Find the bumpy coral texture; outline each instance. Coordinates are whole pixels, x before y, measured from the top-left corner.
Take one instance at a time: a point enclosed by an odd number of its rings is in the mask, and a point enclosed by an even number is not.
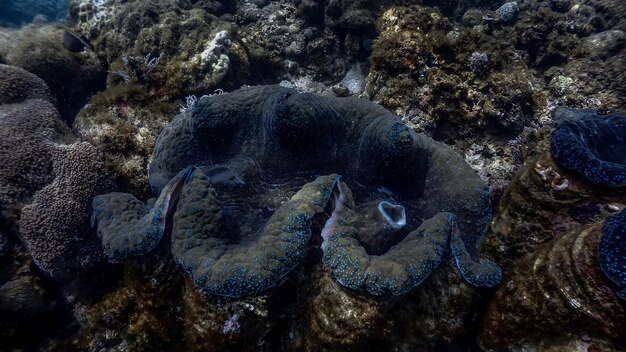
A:
[[[23,208],[19,225],[22,236],[36,264],[53,278],[65,279],[102,262],[103,255],[96,237],[91,234],[89,226],[90,201],[97,194],[110,189],[110,184],[101,153],[86,141],[67,145],[57,144],[51,145],[52,165],[55,177],[53,181],[35,194],[32,203]]]
[[[88,143],[63,144],[73,139],[51,102],[39,98],[49,98],[49,91],[43,81],[21,69],[2,65],[0,69],[4,75],[0,76],[0,101],[7,103],[0,105],[0,160],[2,167],[0,171],[0,202],[3,206],[28,204],[22,208],[19,224],[20,235],[38,267],[53,278],[62,280],[100,261],[103,256],[96,237],[90,234],[89,226],[90,202],[95,195],[109,190],[111,185],[106,176],[106,170],[100,153]]]
[[[13,66],[0,64],[0,77],[3,77],[0,81],[0,104],[16,103],[28,99],[33,99],[38,98],[46,100],[52,100],[50,91],[43,80],[31,73],[23,69]]]
[[[626,210],[623,210],[618,213],[606,219],[602,228],[602,235],[598,249],[598,258],[601,268],[605,275],[615,283],[619,288],[618,294],[622,299],[626,300]]]
[[[247,294],[255,294],[273,286],[304,258],[314,227],[313,216],[329,211],[333,212],[321,230],[325,263],[329,265],[336,279],[345,286],[378,295],[389,293],[400,294],[415,288],[444,260],[453,255],[464,279],[476,286],[494,286],[500,281],[501,271],[495,263],[478,261],[478,254],[490,216],[488,208],[489,194],[486,186],[457,153],[447,146],[411,130],[397,118],[378,105],[360,99],[320,97],[277,86],[260,86],[241,89],[232,93],[202,98],[170,123],[158,138],[149,171],[151,187],[161,195],[152,209],[127,194],[126,203],[118,201],[122,195],[101,195],[94,200],[95,217],[99,224],[98,231],[108,255],[115,260],[149,251],[151,246],[135,246],[156,228],[161,236],[169,227],[154,225],[172,215],[172,252],[198,285],[212,294],[238,297]],[[178,198],[176,212],[168,212],[170,201]],[[430,217],[414,233],[408,231]],[[128,241],[110,241],[124,236]],[[321,174],[314,182],[305,183]]]
[[[0,65],[0,123],[4,126],[0,130],[0,187],[0,204],[7,205],[21,200],[45,184],[46,176],[49,165],[49,155],[43,142],[54,135],[55,119],[54,107],[47,100],[51,99],[49,90],[43,81],[34,75],[20,68],[6,65]]]
[[[4,126],[0,130],[0,159],[2,163],[0,170],[0,203],[6,205],[21,201],[26,197],[33,194],[35,190],[45,185],[50,164],[50,153],[46,145],[47,140],[53,135],[56,114],[53,106],[47,101],[36,99],[21,103],[0,105],[0,123]]]
[[[558,163],[565,168],[580,173],[591,182],[597,185],[611,187],[626,187],[626,116],[618,113],[614,113],[607,115],[599,115],[595,110],[578,110],[562,108],[554,114],[562,120],[554,130],[551,137],[551,151]]]

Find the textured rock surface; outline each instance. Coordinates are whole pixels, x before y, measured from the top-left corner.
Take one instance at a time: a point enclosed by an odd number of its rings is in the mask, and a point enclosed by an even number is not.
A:
[[[577,173],[563,170],[549,152],[549,131],[541,130],[538,148],[533,150],[505,193],[496,211],[486,246],[487,250],[503,262],[504,278],[488,308],[481,337],[482,344],[490,350],[497,350],[506,346],[556,346],[577,341],[577,336],[585,335],[589,345],[606,346],[607,350],[619,350],[615,343],[623,337],[624,328],[623,305],[614,290],[614,286],[601,272],[598,260],[598,245],[601,240],[603,223],[607,217],[624,206],[624,191],[619,189],[599,188]]]
[[[71,123],[77,113],[87,101],[91,94],[104,87],[106,75],[106,69],[93,51],[89,50],[74,53],[63,46],[64,28],[58,25],[31,25],[20,29],[0,29],[0,56],[5,63],[23,68],[44,80],[56,100],[55,105],[64,121]]]
[[[455,30],[452,22],[432,8],[415,6],[389,8],[378,20],[380,35],[374,42],[367,91],[372,99],[402,116],[413,108],[418,108],[433,116],[436,122],[429,130],[445,138],[462,137],[473,126],[488,130],[505,128],[509,131],[519,131],[532,117],[535,107],[535,100],[541,98],[533,91],[525,63],[513,54],[506,42],[499,42],[487,34],[477,30]],[[479,71],[473,67],[470,60],[474,52],[485,53],[489,59]]]
[[[107,167],[111,171],[120,191],[132,192],[142,199],[152,194],[149,188],[147,176],[145,172],[159,131],[168,123],[171,115],[178,111],[178,106],[165,102],[156,102],[151,99],[149,94],[144,88],[131,85],[120,85],[110,88],[93,96],[87,106],[79,113],[74,122],[73,127],[82,138],[90,142],[104,153]]]
[[[76,4],[71,12],[77,28],[91,42],[95,52],[104,58],[109,65],[108,85],[127,84],[144,86],[155,100],[159,99],[178,98],[186,94],[195,94],[212,90],[216,84],[220,82],[228,68],[228,44],[223,40],[214,41],[217,34],[225,30],[229,33],[232,26],[201,8],[199,4],[193,5],[189,2],[177,3],[162,1],[147,3],[143,1],[105,2],[91,10],[102,15],[81,18],[80,5]]]

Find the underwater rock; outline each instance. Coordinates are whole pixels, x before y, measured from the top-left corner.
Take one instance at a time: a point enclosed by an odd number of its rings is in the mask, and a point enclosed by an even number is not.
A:
[[[603,226],[614,212],[622,208],[626,194],[619,188],[598,187],[580,174],[563,169],[550,151],[550,130],[543,129],[538,132],[538,142],[505,192],[495,212],[485,249],[503,264],[504,278],[488,308],[480,338],[483,346],[490,350],[498,350],[506,346],[535,346],[559,344],[564,340],[573,340],[586,335],[593,344],[614,343],[624,336],[624,314],[623,305],[612,285],[600,269],[614,263],[619,257],[603,257],[598,251],[603,236]],[[617,251],[619,243],[609,235],[604,246],[610,241]],[[609,271],[609,277],[618,278],[618,271]]]
[[[386,188],[404,199],[402,209],[411,206],[411,219],[437,217],[447,221],[432,220],[428,228],[411,234],[389,251],[406,254],[390,255],[372,265],[362,282],[380,279],[377,289],[368,286],[367,291],[378,296],[389,291],[398,296],[420,284],[442,261],[453,255],[464,278],[476,286],[495,286],[502,274],[494,263],[479,263],[477,255],[489,217],[489,194],[484,184],[462,159],[446,146],[414,133],[387,111],[364,100],[320,97],[276,86],[260,86],[241,89],[236,92],[202,98],[175,118],[162,132],[157,141],[150,167],[150,184],[160,196],[150,210],[131,195],[114,193],[94,198],[94,217],[98,224],[98,233],[110,258],[116,260],[150,251],[164,233],[172,202],[178,198],[178,207],[173,214],[172,253],[199,286],[210,293],[235,297],[262,292],[273,286],[305,257],[310,240],[313,215],[323,212],[333,195],[336,211],[322,231],[325,262],[331,266],[339,282],[354,289],[366,289],[359,284],[353,285],[345,275],[360,277],[359,270],[367,270],[368,254],[363,257],[363,268],[358,265],[360,259],[344,255],[334,238],[342,232],[333,227],[349,224],[354,215],[342,211],[352,204],[350,191],[337,175],[321,177],[303,186],[288,202],[264,206],[277,209],[267,221],[253,205],[266,203],[275,191],[257,188],[259,184],[279,184],[293,177],[301,178],[311,173],[329,173],[340,171],[347,182]],[[406,221],[406,214],[393,221],[388,213],[395,207],[381,202],[384,221],[401,228]],[[357,263],[352,270],[338,269],[338,263],[347,263],[353,260]],[[429,256],[416,255],[408,246],[424,250]],[[354,238],[353,249],[365,252]],[[393,267],[398,269],[398,277],[388,271]],[[408,274],[408,282],[395,281]],[[395,264],[393,258],[407,257]],[[425,239],[412,242],[415,235]],[[448,211],[455,214],[442,215],[440,211]],[[259,196],[245,193],[260,191]],[[355,125],[351,133],[345,128]],[[356,145],[356,158],[352,149]]]
[[[231,60],[231,49],[240,55],[243,51],[232,35],[234,26],[221,20],[201,8],[201,3],[184,5],[163,1],[147,3],[143,1],[130,1],[121,3],[115,2],[98,4],[94,10],[96,14],[94,18],[81,19],[80,10],[70,12],[76,22],[76,31],[86,37],[96,52],[109,63],[108,85],[131,85],[144,87],[153,100],[165,101],[177,99],[182,96],[202,92],[212,91],[227,73]]]
[[[564,75],[572,78],[575,83],[576,93],[569,95],[565,104],[573,106],[591,107],[604,110],[620,111],[626,103],[626,96],[620,92],[620,87],[626,76],[623,68],[626,61],[626,42],[623,30],[608,30],[585,38],[575,49],[575,57],[567,62],[561,69]]]
[[[610,187],[626,187],[626,116],[618,113],[599,115],[597,111],[591,110],[577,110],[561,108],[555,111],[555,117],[559,122],[552,133],[550,146],[552,154],[558,163],[565,169],[576,172],[582,175],[588,180],[596,185]]]
[[[155,141],[159,132],[169,121],[171,116],[178,111],[178,106],[168,102],[153,101],[146,89],[132,85],[119,85],[107,89],[102,92],[95,94],[77,116],[72,126],[82,138],[88,141],[99,149],[104,154],[107,167],[112,173],[120,191],[133,193],[141,198],[151,195],[145,170],[152,153]]]
[[[579,174],[565,170],[558,164],[550,151],[550,131],[543,129],[538,132],[536,147],[531,150],[524,163],[506,190],[496,209],[493,221],[491,222],[487,246],[492,254],[506,267],[517,259],[533,251],[538,246],[551,241],[563,233],[574,231],[591,222],[597,216],[608,209],[623,203],[624,189],[616,188],[598,187]]]
[[[618,51],[626,46],[626,33],[622,30],[617,30],[609,30],[594,34],[584,39],[581,45],[581,49],[588,54],[590,58],[603,59],[607,59],[610,55],[614,55]]]
[[[344,86],[348,89],[351,94],[361,94],[365,89],[365,76],[362,71],[360,63],[355,63],[351,68],[346,74],[346,76],[341,80],[340,84]]]
[[[6,282],[0,286],[0,311],[4,314],[23,315],[32,318],[37,315],[46,310],[46,303],[43,296],[43,289],[37,285],[32,278],[22,277]]]
[[[372,99],[399,115],[408,114],[413,108],[422,110],[434,118],[431,129],[427,131],[447,142],[471,139],[475,130],[500,139],[504,136],[519,133],[530,121],[541,100],[528,78],[532,76],[522,58],[513,54],[513,47],[501,39],[475,29],[466,28],[455,30],[452,22],[433,9],[419,6],[391,8],[381,15],[377,24],[380,34],[374,42],[366,91]]]
[[[517,344],[522,340],[540,341],[545,340],[556,340],[564,336],[578,336],[585,333],[591,340],[608,338],[616,340],[625,336],[626,326],[626,316],[619,298],[607,285],[596,260],[597,247],[602,233],[602,224],[595,223],[578,230],[572,230],[539,247],[532,253],[517,261],[504,280],[490,304],[485,319],[481,340],[488,348],[496,350],[502,347]]]
[[[60,25],[45,25],[41,26],[31,25],[18,30],[0,30],[0,55],[7,64],[20,67],[36,75],[45,81],[55,99],[55,106],[64,120],[71,124],[75,116],[93,93],[103,88],[106,76],[106,69],[93,51],[72,52],[63,46],[66,30]]]

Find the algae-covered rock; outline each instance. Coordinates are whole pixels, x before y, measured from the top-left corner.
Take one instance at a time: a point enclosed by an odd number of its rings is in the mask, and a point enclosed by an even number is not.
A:
[[[51,24],[49,25],[32,25],[19,29],[6,29],[0,30],[0,55],[5,63],[22,68],[36,75],[45,81],[55,99],[55,105],[63,120],[71,124],[75,116],[93,93],[104,88],[106,76],[106,68],[94,51],[88,49],[78,52],[72,52],[64,46],[64,36],[67,30],[59,25]]]
[[[111,171],[120,191],[132,191],[140,197],[150,194],[147,176],[145,172],[156,139],[159,132],[169,121],[169,116],[177,111],[179,107],[167,102],[156,102],[152,101],[146,89],[132,85],[119,85],[110,88],[93,96],[88,105],[83,108],[74,121],[73,127],[81,137],[88,141],[101,150],[104,155],[107,167]]]
[[[90,42],[95,52],[104,57],[109,66],[108,84],[128,84],[144,86],[152,97],[159,99],[169,99],[178,98],[184,95],[212,90],[224,77],[230,65],[229,52],[232,37],[236,32],[232,25],[220,20],[200,7],[189,4],[182,5],[160,1],[147,3],[142,1],[99,3],[91,11],[102,15],[93,15],[83,20],[81,16],[81,5],[72,13],[78,30],[83,29],[83,34]]]
[[[513,48],[507,43],[475,29],[456,30],[451,22],[434,9],[414,6],[390,8],[378,20],[379,36],[374,42],[367,88],[367,92],[373,100],[399,114],[404,114],[415,108],[423,110],[435,120],[430,132],[452,139],[460,137],[469,138],[472,129],[490,130],[492,134],[518,132],[531,120],[540,98],[533,89],[525,63],[513,54]]]

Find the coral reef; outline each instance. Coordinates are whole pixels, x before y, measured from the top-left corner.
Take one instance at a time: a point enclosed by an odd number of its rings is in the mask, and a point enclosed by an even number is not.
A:
[[[50,92],[44,81],[35,75],[28,72],[20,68],[8,65],[0,65],[0,72],[3,78],[1,82],[0,91],[0,104],[7,104],[16,103],[28,99],[37,99],[37,98],[51,101],[52,99]]]
[[[623,103],[620,85],[623,79],[622,65],[625,47],[620,39],[624,32],[624,24],[617,19],[623,17],[624,6],[615,1],[578,4],[545,0],[522,2],[484,3],[484,7],[467,9],[461,17],[451,7],[438,3],[436,9],[424,6],[390,7],[377,18],[377,27],[380,35],[374,40],[366,91],[372,99],[399,115],[406,116],[413,126],[439,140],[447,142],[460,152],[472,154],[478,158],[474,164],[497,196],[514,173],[500,170],[514,170],[520,165],[511,157],[512,151],[509,142],[518,138],[525,129],[543,126],[551,120],[550,111],[557,105],[619,110]],[[455,12],[455,18],[462,20],[463,26],[443,16],[437,9],[446,13]],[[518,20],[502,23],[500,16],[515,13]],[[486,145],[482,154],[473,153],[474,145]]]
[[[622,0],[175,0],[23,0],[0,0],[0,30],[0,350],[31,351],[320,351],[624,351],[626,338],[624,253],[625,205],[623,143],[626,66],[626,3]],[[495,262],[480,261],[482,252]]]
[[[125,3],[105,2],[92,6],[91,12],[96,14],[82,17],[84,4],[75,4],[71,13],[79,29],[84,29],[83,34],[90,42],[96,52],[105,59],[109,66],[108,84],[136,84],[144,86],[154,100],[165,100],[179,98],[185,94],[192,94],[209,91],[224,77],[230,62],[228,49],[230,46],[229,33],[235,33],[233,26],[200,8],[187,3],[184,7],[179,4],[160,1],[151,3],[140,1],[130,1]],[[240,52],[235,42],[232,49]]]
[[[578,231],[570,231],[538,248],[532,253],[516,262],[491,303],[485,319],[483,342],[489,347],[493,349],[520,344],[521,340],[557,339],[563,336],[585,334],[590,341],[608,339],[616,340],[624,337],[625,325],[625,316],[622,303],[606,284],[596,262],[596,253],[602,226],[598,224],[592,224]]]
[[[159,1],[152,3],[141,1],[72,1],[71,16],[75,23],[74,29],[88,40],[94,50],[108,65],[107,89],[93,96],[76,118],[74,126],[80,136],[94,145],[104,153],[107,165],[111,171],[121,191],[132,192],[143,198],[150,194],[145,172],[158,132],[168,123],[184,96],[212,92],[224,78],[228,84],[247,82],[250,71],[245,68],[249,63],[247,52],[238,39],[236,29],[233,25],[219,19],[204,9],[209,2],[188,2],[184,5]],[[228,69],[233,63],[239,68],[234,72]]]
[[[367,91],[372,99],[402,116],[412,108],[420,108],[435,119],[433,130],[428,131],[441,138],[451,141],[459,136],[467,138],[474,128],[521,133],[521,128],[529,122],[541,97],[533,91],[527,66],[506,42],[500,42],[484,33],[473,29],[455,30],[453,24],[438,12],[430,8],[415,6],[390,8],[378,19],[380,35],[374,42]]]
[[[551,152],[555,159],[563,168],[580,173],[591,182],[600,186],[615,187],[626,187],[626,154],[621,148],[626,146],[626,116],[618,113],[606,115],[600,115],[594,110],[585,110],[579,111],[561,108],[555,111],[556,118],[560,121],[552,133],[551,140]]]
[[[89,229],[90,200],[96,195],[112,188],[100,153],[91,144],[84,142],[79,142],[69,145],[52,145],[51,150],[52,167],[55,177],[52,182],[34,194],[32,202],[23,208],[19,224],[22,237],[37,266],[53,278],[60,280],[67,279],[93,268],[103,263],[103,256],[98,242]]]
[[[117,85],[95,95],[91,99],[88,105],[83,108],[74,121],[73,127],[79,136],[91,143],[104,153],[107,168],[112,172],[120,191],[131,192],[142,198],[151,194],[145,172],[159,131],[169,122],[170,116],[178,110],[177,106],[167,102],[156,102],[152,101],[148,92],[144,88],[133,85]]]
[[[232,93],[201,98],[172,121],[158,138],[150,168],[151,186],[161,194],[151,210],[131,195],[116,193],[98,196],[94,200],[94,216],[98,223],[98,233],[110,258],[118,260],[130,255],[141,255],[153,249],[163,234],[173,201],[178,198],[178,207],[173,215],[172,252],[198,285],[210,293],[237,297],[247,294],[257,294],[271,287],[303,259],[311,236],[311,221],[314,215],[323,211],[331,195],[335,194],[335,211],[322,231],[324,257],[340,283],[358,290],[367,282],[367,291],[378,296],[389,291],[398,295],[417,287],[449,254],[448,243],[464,278],[476,286],[495,286],[502,274],[494,263],[480,263],[476,260],[489,214],[487,205],[489,194],[482,182],[461,158],[444,145],[414,133],[386,111],[364,100],[319,97],[276,86],[248,87]],[[237,193],[254,190],[254,185],[284,179],[289,175],[302,175],[339,170],[347,178],[359,183],[386,187],[412,205],[412,219],[435,217],[407,236],[379,260],[367,255],[356,239],[359,232],[367,233],[366,226],[356,230],[353,200],[347,187],[337,176],[329,176],[304,185],[289,201],[280,205],[258,234],[254,222],[248,224],[242,217],[255,217],[253,204],[263,204],[264,192],[258,200]],[[378,203],[378,213],[383,215],[382,228],[395,227],[397,231],[407,223],[404,207],[382,200],[369,199]],[[352,161],[348,155],[337,150],[358,145],[358,158]],[[230,202],[247,204],[254,212],[250,215],[242,213],[245,209],[230,206]],[[321,163],[331,151],[335,154],[335,163]],[[258,168],[265,171],[260,181],[254,178]],[[243,200],[228,200],[222,208],[220,200],[237,196]],[[350,254],[345,252],[345,241],[351,237]],[[212,183],[223,191],[218,195],[211,191]],[[254,237],[241,233],[243,228],[251,229]],[[392,219],[394,210],[400,210],[400,219]],[[241,230],[227,230],[229,221]],[[240,244],[225,245],[237,238],[242,239]],[[190,165],[207,168],[205,172],[198,169],[188,169]],[[359,126],[347,134],[346,125]],[[440,213],[444,208],[456,214]]]

